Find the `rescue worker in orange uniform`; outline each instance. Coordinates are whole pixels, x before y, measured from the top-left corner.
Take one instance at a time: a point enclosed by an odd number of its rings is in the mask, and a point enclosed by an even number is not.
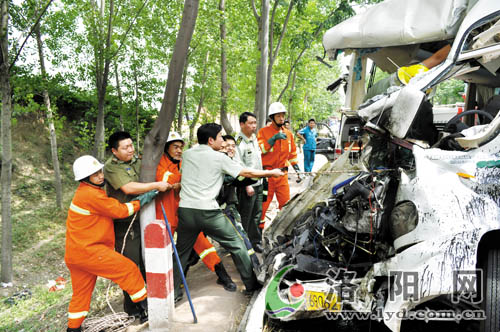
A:
[[[184,146],[184,141],[180,135],[176,132],[170,132],[164,148],[164,152],[159,163],[156,174],[156,181],[163,181],[169,183],[171,187],[157,196],[156,201],[156,215],[158,220],[163,220],[163,215],[160,203],[163,203],[166,215],[171,227],[172,235],[176,231],[178,224],[177,210],[179,206],[180,196],[179,198],[181,175],[180,171],[182,154]],[[193,248],[196,253],[210,270],[215,272],[218,276],[217,283],[223,286],[225,290],[233,292],[238,288],[225,269],[214,247],[205,236],[203,233],[199,233]]]
[[[132,261],[114,250],[115,241],[113,219],[126,217],[133,214],[154,198],[157,193],[153,191],[142,194],[132,201],[127,203],[121,203],[116,199],[108,197],[103,188],[104,184],[103,165],[92,156],[87,155],[77,158],[73,165],[75,180],[80,182],[69,208],[67,220],[65,262],[70,272],[73,292],[68,311],[68,332],[81,332],[81,325],[88,313],[92,294],[98,276],[112,280],[128,293],[140,311],[141,322],[145,322],[147,318],[147,294],[144,281],[136,264]]]
[[[261,150],[262,161],[263,169],[268,170],[278,168],[286,174],[277,178],[269,178],[267,199],[263,204],[261,222],[259,226],[262,230],[265,225],[265,218],[266,212],[275,194],[276,194],[280,210],[290,199],[290,191],[287,173],[288,169],[287,162],[294,168],[296,172],[300,172],[298,164],[297,154],[293,134],[287,129],[284,126],[286,111],[285,106],[279,102],[273,102],[269,108],[269,118],[272,120],[271,124],[260,129],[257,136],[259,146]]]

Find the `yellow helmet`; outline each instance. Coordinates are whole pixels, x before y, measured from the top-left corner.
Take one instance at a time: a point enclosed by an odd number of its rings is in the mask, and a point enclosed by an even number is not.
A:
[[[397,72],[398,79],[399,79],[402,84],[407,85],[411,79],[412,78],[418,74],[428,71],[428,68],[421,64],[415,64],[417,65],[413,65],[406,67],[400,67]]]

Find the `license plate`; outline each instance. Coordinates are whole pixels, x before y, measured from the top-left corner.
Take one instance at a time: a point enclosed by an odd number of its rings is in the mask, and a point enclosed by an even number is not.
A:
[[[316,311],[320,310],[335,311],[341,311],[341,304],[338,300],[337,295],[333,293],[329,293],[310,291],[306,291],[306,311]]]

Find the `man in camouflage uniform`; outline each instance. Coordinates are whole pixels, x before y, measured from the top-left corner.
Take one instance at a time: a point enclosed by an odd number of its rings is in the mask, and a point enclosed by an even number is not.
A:
[[[262,238],[261,230],[258,226],[260,223],[262,213],[263,193],[263,180],[259,179],[255,184],[244,187],[238,189],[238,209],[241,216],[241,222],[243,227],[246,232],[253,247],[256,252],[261,253],[263,249],[261,244]],[[241,114],[239,119],[241,132],[236,135],[236,158],[246,167],[262,170],[261,153],[255,133],[257,128],[256,115],[247,111]]]
[[[140,173],[141,161],[135,155],[135,151],[131,136],[128,132],[119,131],[111,135],[108,142],[113,156],[108,159],[105,164],[104,169],[105,178],[107,182],[106,189],[108,196],[115,198],[122,203],[128,202],[137,195],[153,190],[164,191],[171,185],[165,182],[156,182],[144,183],[138,182]],[[131,221],[135,221],[129,232],[126,241],[123,255],[136,263],[145,279],[145,266],[142,258],[141,237],[139,215],[134,219],[133,215],[127,218],[114,220],[115,242],[115,251],[121,252],[127,230]],[[124,291],[124,311],[131,316],[138,315],[137,307],[133,303],[128,294]]]

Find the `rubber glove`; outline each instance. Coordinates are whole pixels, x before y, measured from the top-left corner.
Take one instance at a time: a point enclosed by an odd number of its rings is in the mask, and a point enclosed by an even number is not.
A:
[[[407,85],[411,79],[412,78],[418,74],[428,71],[428,68],[423,65],[419,64],[418,64],[406,67],[400,67],[397,72],[398,77],[401,83]]]
[[[276,134],[269,139],[268,142],[271,147],[274,145],[277,140],[287,139],[287,137],[285,133],[280,132]]]
[[[148,192],[147,192],[140,195],[135,198],[134,200],[139,200],[140,202],[140,206],[141,208],[153,200],[156,195],[158,194],[158,190],[153,190]]]

